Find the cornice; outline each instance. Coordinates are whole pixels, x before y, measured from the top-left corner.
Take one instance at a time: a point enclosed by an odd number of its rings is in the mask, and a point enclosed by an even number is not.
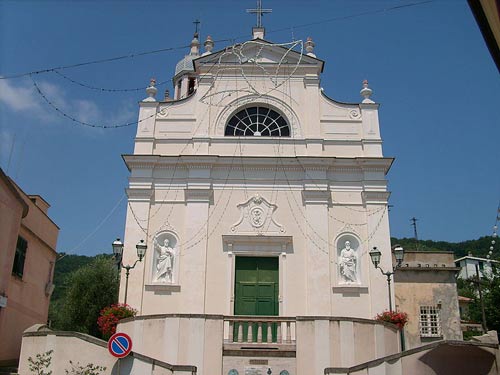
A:
[[[126,191],[127,196],[129,200],[145,200],[149,201],[153,195],[153,189],[151,188],[127,188]]]
[[[185,201],[188,202],[210,202],[213,196],[213,189],[209,188],[188,188],[184,190],[185,194]]]
[[[371,109],[378,110],[380,106],[380,104],[378,103],[360,103],[359,105],[360,109]]]
[[[362,194],[363,201],[367,204],[374,203],[378,204],[383,203],[383,204],[387,203],[391,193],[386,191],[363,191]]]
[[[122,155],[123,158],[129,170],[134,169],[222,169],[230,168],[236,170],[274,170],[278,169],[282,170],[299,171],[308,170],[332,172],[382,172],[386,174],[389,170],[394,160],[393,158],[359,157],[348,158],[312,156],[288,157],[281,157],[278,162],[276,157],[242,156],[223,156],[201,155],[171,156],[151,155]]]
[[[331,201],[331,192],[328,190],[303,190],[302,193],[303,200],[305,204],[329,204]]]

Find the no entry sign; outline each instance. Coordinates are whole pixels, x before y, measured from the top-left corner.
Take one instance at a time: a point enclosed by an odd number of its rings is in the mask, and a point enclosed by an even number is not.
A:
[[[108,349],[111,355],[118,358],[123,358],[127,356],[131,352],[132,348],[132,340],[127,334],[123,333],[116,333],[108,340]]]

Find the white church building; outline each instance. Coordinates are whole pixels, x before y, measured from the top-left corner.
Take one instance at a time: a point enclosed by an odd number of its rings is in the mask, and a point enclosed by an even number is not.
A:
[[[320,87],[320,76],[325,63],[314,55],[312,41],[275,44],[264,41],[264,28],[254,28],[253,40],[215,52],[210,37],[205,43],[206,53],[200,54],[197,34],[191,43],[191,52],[177,64],[174,79],[174,99],[155,100],[156,89],[151,85],[148,98],[141,102],[134,153],[123,157],[130,172],[125,240],[124,264],[133,263],[136,257],[135,243],[145,239],[149,249],[144,260],[130,275],[127,300],[142,316],[120,327],[133,337],[135,348],[167,362],[195,363],[203,374],[212,374],[216,368],[227,374],[233,368],[242,375],[250,365],[243,359],[256,357],[273,371],[286,370],[291,374],[317,372],[335,364],[346,366],[398,351],[395,329],[366,320],[387,309],[387,280],[371,263],[368,251],[375,245],[382,251],[382,263],[387,270],[392,264],[387,207],[388,194],[385,176],[394,160],[383,156],[378,119],[378,105],[370,99],[371,91],[365,82],[362,90],[363,102],[352,104],[339,103],[328,97]],[[368,339],[380,352],[364,351]],[[305,349],[313,356],[291,356]],[[274,356],[262,360],[269,350]]]
[[[123,264],[133,264],[137,258],[135,244],[143,239],[148,247],[144,258],[130,273],[127,286],[123,271],[119,298],[138,310],[138,316],[122,321],[117,328],[132,337],[134,354],[121,362],[121,371],[98,341],[58,336],[97,364],[108,365],[108,373],[149,374],[249,375],[394,374],[434,374],[439,359],[432,352],[447,346],[438,342],[417,352],[402,352],[400,333],[393,325],[372,320],[376,315],[388,309],[387,277],[372,265],[369,252],[375,246],[381,251],[381,268],[392,269],[386,176],[394,159],[383,155],[377,104],[366,81],[362,83],[360,103],[340,103],[327,96],[319,84],[325,63],[315,55],[313,40],[276,44],[265,40],[264,28],[258,24],[250,41],[216,50],[211,37],[207,37],[202,50],[196,33],[190,51],[175,67],[173,95],[160,99],[153,80],[147,91],[148,97],[140,102],[134,153],[122,156],[130,173]],[[28,331],[24,339],[32,345],[51,334]],[[494,347],[477,348],[495,359]],[[37,351],[25,344],[24,357]]]

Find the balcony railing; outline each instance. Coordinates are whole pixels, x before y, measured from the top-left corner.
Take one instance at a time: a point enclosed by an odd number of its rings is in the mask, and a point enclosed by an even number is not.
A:
[[[256,345],[261,346],[295,346],[296,337],[295,336],[296,322],[295,318],[274,316],[231,316],[224,318],[224,342],[227,344],[236,344],[240,347],[246,346],[253,347]]]

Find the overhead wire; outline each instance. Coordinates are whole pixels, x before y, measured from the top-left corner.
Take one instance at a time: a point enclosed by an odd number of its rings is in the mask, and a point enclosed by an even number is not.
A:
[[[110,62],[133,58],[166,52],[189,48],[191,45],[181,45],[183,46],[169,47],[159,49],[127,54],[108,58],[97,59],[73,64],[64,65],[27,72],[21,73],[4,75],[0,76],[0,80],[18,78],[28,76],[35,74],[40,74],[85,66]],[[426,4],[436,2],[436,0],[426,0],[424,1],[416,2],[388,7],[371,11],[362,12],[348,15],[335,17],[319,21],[281,28],[267,31],[267,34],[275,33],[283,31],[287,31],[291,28],[295,29],[308,27],[336,21],[360,17],[368,15],[383,13]],[[246,34],[230,38],[219,39],[213,42],[216,43],[239,40],[248,36]]]
[[[93,236],[105,223],[113,214],[127,195],[123,194],[122,195],[118,201],[115,205],[110,211],[98,224],[91,232],[87,235],[75,246],[66,252],[55,261],[59,261],[66,256],[72,254],[77,250]]]
[[[151,118],[158,114],[156,112],[144,118],[134,121],[120,124],[112,125],[102,125],[91,123],[84,121],[78,119],[73,116],[68,114],[57,106],[54,102],[49,99],[41,89],[32,75],[30,75],[33,85],[37,93],[42,97],[45,102],[57,112],[64,117],[79,125],[85,126],[93,128],[112,129],[121,128],[130,126],[138,124]]]
[[[119,125],[109,126],[99,126],[81,121],[73,117],[66,114],[55,106],[40,89],[32,75],[52,71],[66,79],[74,83],[87,88],[95,90],[114,92],[121,91],[137,91],[145,88],[119,89],[111,89],[101,88],[79,82],[59,72],[59,70],[72,68],[80,66],[100,63],[114,61],[122,59],[136,57],[144,55],[162,52],[187,47],[185,46],[182,47],[172,48],[168,48],[140,53],[121,56],[113,58],[97,60],[83,63],[64,66],[57,68],[48,69],[22,74],[11,76],[0,77],[0,79],[14,78],[29,75],[38,93],[43,97],[45,101],[64,116],[75,122],[88,126],[95,127],[113,128],[134,125],[154,116],[155,114],[146,118],[133,122]],[[422,2],[409,4],[388,8],[382,10],[370,12],[366,12],[355,15],[334,18],[317,22],[295,26],[295,28],[299,28],[333,21],[343,19],[356,17],[364,15],[378,13],[384,11],[429,3],[434,1],[424,1]],[[275,30],[271,30],[269,33],[281,31],[285,29],[277,29]],[[240,157],[242,157],[241,143],[240,145]],[[165,81],[157,85],[159,85],[169,82]],[[304,172],[306,172],[304,167]]]
[[[115,89],[99,87],[77,81],[66,75],[62,73],[58,70],[53,70],[53,72],[65,79],[75,84],[85,88],[97,91],[106,92],[129,92],[140,91],[144,90],[149,86],[145,86],[137,88],[131,88]],[[163,81],[155,84],[155,87],[159,87],[171,82],[171,78],[167,80]]]

